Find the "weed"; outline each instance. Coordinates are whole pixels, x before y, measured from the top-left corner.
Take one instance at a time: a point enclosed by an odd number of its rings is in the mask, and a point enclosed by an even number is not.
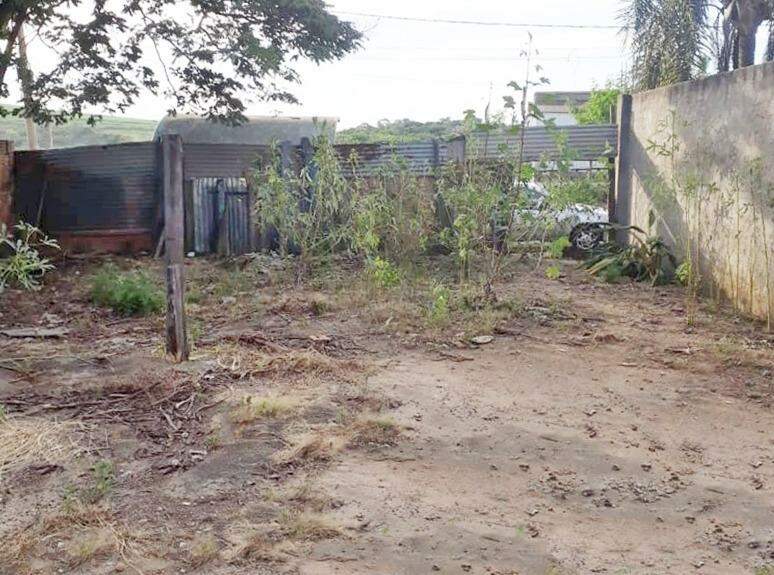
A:
[[[561,276],[561,270],[559,266],[555,265],[551,265],[546,269],[545,274],[548,279],[553,280],[558,280]]]
[[[110,493],[115,483],[115,472],[113,463],[105,460],[94,463],[91,470],[92,473],[93,485],[86,488],[81,492],[81,498],[85,503],[94,504],[101,500]]]
[[[450,316],[450,305],[451,293],[449,289],[440,284],[434,287],[432,293],[432,301],[429,312],[429,318],[431,323],[437,325],[444,325],[448,323]]]
[[[107,264],[92,278],[91,295],[92,301],[98,305],[110,308],[122,316],[139,315],[146,315],[160,312],[163,306],[164,300],[162,293],[146,273],[140,271],[128,272],[120,272],[113,264]]]
[[[191,547],[189,563],[192,568],[196,569],[212,562],[219,556],[219,544],[213,535],[205,535],[196,538]]]
[[[571,243],[568,237],[563,236],[553,241],[549,246],[548,250],[551,258],[556,259],[561,259],[563,256],[566,248],[570,247]]]
[[[593,254],[583,265],[591,274],[603,277],[608,282],[616,281],[622,276],[628,276],[637,281],[650,280],[652,285],[662,284],[668,282],[676,266],[676,260],[669,249],[660,238],[652,237],[643,237],[644,233],[640,228],[630,227],[633,241],[631,245],[624,247],[614,243],[608,243],[596,250]]]
[[[7,410],[5,405],[4,404],[0,404],[0,424],[6,421],[7,417]]]
[[[370,279],[378,286],[385,289],[394,287],[400,284],[401,278],[400,270],[393,264],[389,261],[379,256],[367,259],[366,268]]]
[[[220,447],[222,442],[221,438],[219,434],[215,432],[208,435],[205,439],[205,445],[209,451],[213,451]]]
[[[277,418],[285,414],[290,411],[296,406],[296,402],[287,398],[273,397],[255,398],[251,396],[246,396],[236,408],[231,411],[229,418],[233,423],[244,424],[263,418]]]
[[[0,293],[9,284],[17,285],[26,290],[37,290],[40,286],[40,278],[54,268],[49,259],[42,257],[40,251],[45,248],[58,250],[60,245],[54,240],[49,238],[33,225],[21,222],[14,226],[16,238],[9,232],[5,224],[0,225],[0,251],[4,250],[10,252],[7,256],[0,258]]]

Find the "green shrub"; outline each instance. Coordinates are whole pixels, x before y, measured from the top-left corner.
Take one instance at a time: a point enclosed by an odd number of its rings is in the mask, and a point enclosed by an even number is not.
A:
[[[432,294],[433,299],[429,311],[429,318],[432,323],[440,325],[447,323],[450,316],[450,309],[451,291],[446,286],[438,284],[434,287]]]
[[[561,276],[561,270],[557,265],[552,265],[547,268],[545,274],[548,279],[555,280],[559,279]]]
[[[401,280],[401,274],[399,269],[389,261],[378,256],[367,259],[367,271],[370,278],[379,286],[383,288],[389,288],[397,286]]]
[[[92,301],[98,305],[110,308],[122,316],[139,315],[146,315],[159,312],[163,309],[164,298],[161,292],[146,273],[140,271],[128,272],[120,272],[115,266],[107,264],[92,278],[91,297]]]
[[[35,290],[40,288],[40,278],[46,273],[54,268],[49,259],[41,256],[40,251],[43,247],[58,251],[60,245],[54,240],[49,238],[33,225],[22,222],[14,226],[15,234],[10,232],[4,224],[0,228],[0,273],[0,293],[9,284],[17,285],[26,290]]]

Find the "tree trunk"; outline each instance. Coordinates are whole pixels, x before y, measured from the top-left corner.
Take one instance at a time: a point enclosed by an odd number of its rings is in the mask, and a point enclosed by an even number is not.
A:
[[[6,45],[0,57],[0,87],[5,86],[5,75],[12,61],[13,49],[15,45],[22,26],[26,18],[26,12],[23,10],[16,13],[12,2],[4,1],[0,6],[0,29],[6,31],[7,35],[6,40]]]
[[[19,57],[17,69],[22,89],[25,112],[28,112],[32,107],[32,84],[34,79],[27,56],[26,43],[23,26],[19,29],[18,38],[18,47]],[[25,114],[25,120],[29,150],[38,150],[37,127],[32,117]]]

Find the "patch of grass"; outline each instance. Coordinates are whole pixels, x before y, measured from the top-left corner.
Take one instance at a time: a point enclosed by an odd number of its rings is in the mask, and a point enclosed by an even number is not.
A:
[[[146,315],[160,312],[164,304],[164,298],[162,292],[152,281],[149,275],[143,271],[121,272],[113,264],[108,264],[95,274],[91,281],[91,299],[95,304],[112,309],[121,316]]]
[[[342,533],[341,529],[330,519],[320,514],[305,512],[300,512],[289,510],[284,510],[281,514],[279,520],[283,535],[291,539],[298,541],[319,541],[339,537]]]
[[[237,553],[237,562],[242,563],[283,563],[287,561],[286,556],[281,553],[279,549],[281,546],[272,541],[264,534],[252,534],[247,540],[239,549]]]
[[[375,447],[392,446],[396,445],[401,435],[401,429],[399,425],[389,418],[363,418],[352,425],[352,434],[348,443],[351,447]]]
[[[297,464],[301,464],[307,462],[319,462],[328,461],[341,451],[343,450],[347,443],[345,438],[335,434],[320,432],[315,433],[309,433],[296,437],[292,443],[290,448],[281,452],[276,455],[275,460],[279,463],[288,465]]]
[[[192,568],[197,569],[202,567],[210,563],[219,557],[220,553],[220,546],[214,536],[210,535],[206,535],[195,538],[191,548],[189,563]]]
[[[297,401],[289,398],[277,397],[270,397],[256,398],[252,396],[245,396],[231,412],[229,418],[233,423],[242,424],[246,424],[254,421],[258,419],[271,418],[277,418],[282,416],[293,410],[297,406]]]
[[[72,435],[78,427],[76,422],[56,422],[43,419],[4,416],[0,421],[0,477],[6,474],[23,468],[28,465],[35,463],[61,461],[77,455],[82,451]]]
[[[269,353],[262,350],[236,345],[228,345],[217,348],[216,353],[220,365],[242,379],[249,377],[291,375],[297,374],[318,375],[342,374],[360,368],[356,362],[339,360],[313,349],[280,351],[276,353]]]
[[[91,468],[93,484],[85,489],[81,492],[81,498],[87,503],[96,503],[109,494],[113,487],[115,482],[115,471],[113,463],[106,460],[96,462]]]
[[[401,270],[389,261],[379,256],[367,260],[366,265],[366,269],[369,279],[377,286],[383,289],[388,289],[399,285],[401,281]]]
[[[88,530],[68,543],[67,547],[67,551],[69,558],[68,563],[70,568],[75,568],[84,565],[99,556],[110,552],[114,547],[111,541],[109,541],[105,534],[96,530]]]

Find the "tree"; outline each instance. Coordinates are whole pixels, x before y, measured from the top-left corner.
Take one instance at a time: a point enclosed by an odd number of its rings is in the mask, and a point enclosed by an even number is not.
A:
[[[33,117],[37,123],[62,122],[86,114],[90,106],[109,112],[124,112],[144,90],[171,100],[170,113],[182,110],[232,124],[244,121],[245,98],[293,102],[295,98],[283,85],[299,80],[294,65],[303,58],[318,63],[340,58],[359,47],[361,35],[352,25],[329,13],[323,0],[118,0],[109,4],[106,0],[0,0],[0,42],[6,42],[0,54],[0,97],[8,98],[8,71],[20,64],[14,50],[23,25],[33,28],[37,37],[55,54],[52,66],[38,71],[23,105],[12,113]]]
[[[633,56],[631,75],[635,89],[651,89],[659,86],[692,79],[703,66],[703,57],[706,38],[706,0],[628,0],[628,4],[622,16],[629,35]]]
[[[633,54],[631,74],[635,89],[648,89],[694,78],[706,72],[710,57],[716,57],[720,71],[754,64],[756,32],[764,20],[774,20],[774,0],[627,0],[621,16],[628,34]],[[767,60],[774,58],[774,27],[766,55]],[[715,33],[722,22],[723,36],[718,42]],[[713,42],[720,45],[713,50]]]

